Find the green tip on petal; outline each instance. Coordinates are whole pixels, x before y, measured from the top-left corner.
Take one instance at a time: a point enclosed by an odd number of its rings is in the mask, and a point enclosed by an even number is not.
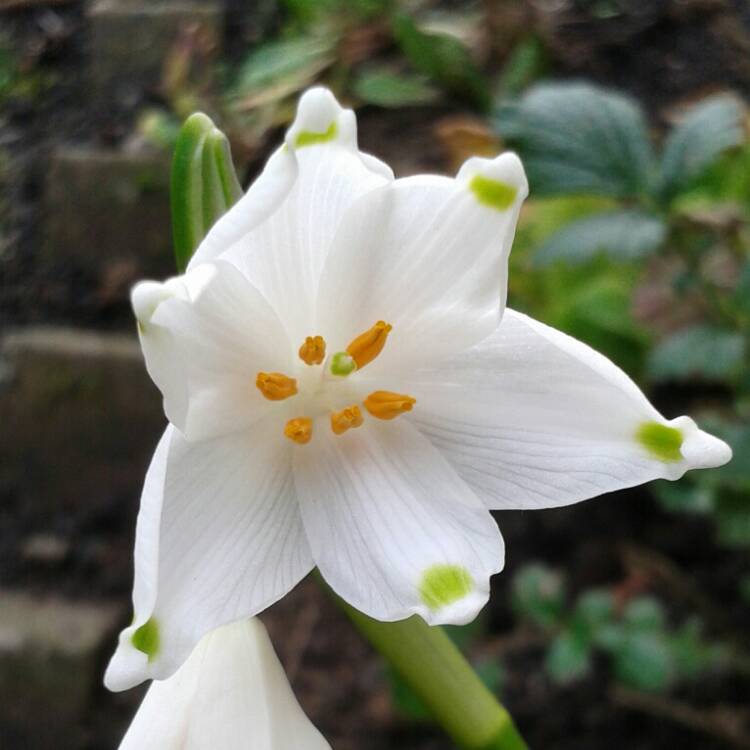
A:
[[[474,588],[473,580],[468,570],[458,565],[444,564],[438,564],[426,569],[419,586],[420,597],[426,606],[432,610],[436,610],[449,605],[467,596]]]
[[[135,631],[131,638],[132,645],[138,650],[147,655],[149,662],[154,659],[159,649],[159,629],[157,621],[152,617]]]
[[[680,462],[683,458],[681,448],[683,441],[683,436],[680,430],[663,425],[657,422],[645,422],[638,429],[636,433],[636,440],[655,458],[664,462]]]
[[[504,211],[511,207],[515,200],[517,193],[517,188],[507,183],[482,176],[483,175],[476,175],[469,181],[469,188],[475,195],[481,203],[497,210]]]
[[[340,376],[346,376],[352,373],[356,368],[356,364],[353,358],[346,352],[338,352],[332,356],[330,370],[333,375]]]
[[[298,133],[295,140],[295,147],[300,148],[312,145],[319,144],[331,141],[336,137],[338,130],[337,122],[334,120],[324,132],[317,132],[305,130]]]

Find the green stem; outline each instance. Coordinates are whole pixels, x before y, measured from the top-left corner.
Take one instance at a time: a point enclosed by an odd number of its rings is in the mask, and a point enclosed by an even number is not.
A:
[[[511,716],[484,684],[442,628],[429,626],[418,616],[396,622],[381,622],[368,617],[350,606],[328,589],[333,598],[359,631],[381,654],[409,685],[461,750],[529,750],[517,730]]]

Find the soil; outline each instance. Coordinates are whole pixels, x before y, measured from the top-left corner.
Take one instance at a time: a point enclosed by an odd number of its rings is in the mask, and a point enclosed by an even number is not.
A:
[[[731,734],[747,717],[748,679],[712,674],[665,697],[643,702],[615,688],[605,664],[598,664],[591,675],[566,687],[555,686],[543,671],[544,645],[538,634],[520,627],[509,606],[509,586],[515,569],[540,559],[565,572],[572,595],[593,585],[614,585],[631,592],[654,592],[668,603],[671,621],[678,624],[698,609],[710,636],[729,638],[750,650],[750,608],[737,600],[737,581],[747,573],[747,558],[714,545],[712,526],[704,519],[662,513],[646,487],[566,508],[537,512],[508,512],[496,515],[506,538],[508,560],[505,572],[495,578],[484,634],[470,646],[471,656],[501,658],[506,674],[501,696],[533,749],[600,750],[605,741],[610,748],[710,750],[750,746]],[[30,68],[53,77],[41,98],[3,104],[0,113],[0,148],[10,155],[0,177],[3,188],[0,209],[0,316],[4,325],[50,322],[121,330],[131,322],[125,303],[102,309],[91,301],[90,281],[58,264],[41,262],[38,253],[43,223],[43,181],[46,161],[55,144],[77,142],[117,144],[128,131],[134,110],[123,107],[118,119],[93,117],[80,76],[86,53],[82,2],[0,11],[0,23]],[[556,76],[582,76],[621,87],[642,99],[657,119],[679,102],[725,86],[750,94],[750,9],[745,1],[613,2],[607,3],[562,3],[564,13],[542,12],[543,3],[533,3],[533,14],[544,16],[544,34],[551,46]],[[390,702],[388,678],[380,662],[311,579],[263,615],[302,704],[337,750],[383,750],[395,747],[417,750],[443,750],[452,746],[436,729],[400,718]],[[105,487],[76,506],[40,517],[13,497],[0,497],[0,561],[4,585],[42,592],[53,591],[72,597],[129,600],[136,499],[109,494]],[[423,132],[436,113],[424,109],[387,112],[364,110],[360,121],[362,146],[392,163],[443,169],[443,157],[434,140],[400,135]],[[143,691],[112,695],[101,689],[87,718],[87,750],[115,747]],[[21,554],[20,541],[42,530],[70,540],[62,562],[30,562]],[[701,395],[692,392],[655,394],[657,404],[668,415],[677,402]],[[231,13],[246,38],[258,33],[235,2]],[[593,12],[606,5],[621,10],[612,18]],[[228,29],[230,51],[239,47],[236,33]],[[272,28],[276,18],[270,10],[265,22]]]

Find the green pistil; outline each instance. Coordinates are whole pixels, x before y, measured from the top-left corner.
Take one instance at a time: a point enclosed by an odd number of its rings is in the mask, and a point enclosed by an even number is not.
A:
[[[353,358],[346,352],[338,352],[332,356],[331,361],[330,370],[333,375],[340,376],[347,376],[353,372],[356,368],[356,364]]]

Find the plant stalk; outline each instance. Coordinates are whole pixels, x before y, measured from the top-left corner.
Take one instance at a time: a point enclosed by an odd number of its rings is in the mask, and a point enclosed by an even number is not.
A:
[[[461,750],[528,750],[510,715],[480,679],[464,657],[442,628],[427,625],[418,615],[398,622],[381,622],[364,615],[333,593],[318,574],[320,580],[339,606],[360,632],[399,674],[421,700],[436,720]]]

